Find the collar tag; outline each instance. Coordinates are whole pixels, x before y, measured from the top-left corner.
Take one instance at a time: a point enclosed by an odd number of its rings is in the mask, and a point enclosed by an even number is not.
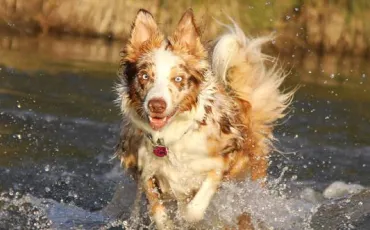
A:
[[[154,146],[153,149],[153,154],[157,156],[158,157],[163,157],[167,155],[168,150],[165,146],[157,145],[158,146]]]
[[[164,145],[164,140],[162,139],[158,139],[156,144],[151,136],[149,133],[147,136],[151,143],[152,143],[153,149],[153,154],[157,156],[158,157],[163,157],[167,156],[168,152],[168,148]]]

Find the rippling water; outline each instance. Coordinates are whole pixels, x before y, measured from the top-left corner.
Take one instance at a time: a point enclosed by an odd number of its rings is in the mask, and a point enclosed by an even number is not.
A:
[[[122,173],[116,159],[111,159],[119,128],[119,110],[113,106],[114,95],[112,88],[115,81],[119,50],[118,45],[95,42],[85,43],[68,39],[55,41],[49,40],[40,48],[34,44],[27,46],[25,40],[7,37],[2,40],[0,52],[0,192],[0,229],[92,229],[101,227],[108,228],[114,226],[136,225],[150,228],[145,207],[141,207],[141,217],[132,216],[132,205],[135,194],[134,183]],[[301,85],[289,116],[276,130],[279,148],[284,153],[275,153],[270,168],[270,185],[264,189],[249,182],[238,184],[226,184],[214,201],[201,228],[218,228],[217,223],[233,222],[237,213],[248,211],[266,227],[281,229],[321,228],[327,220],[345,219],[344,214],[353,213],[353,208],[340,214],[336,205],[341,203],[328,198],[322,191],[337,180],[359,185],[361,189],[357,190],[343,183],[334,188],[331,198],[340,198],[350,192],[356,193],[370,185],[370,91],[369,73],[366,61],[332,56],[321,57],[308,53],[303,56],[286,59],[286,66],[294,65],[285,88]],[[367,205],[370,197],[366,195],[357,196],[356,205],[361,202],[362,211],[342,225],[343,229],[354,227],[360,229],[368,220],[370,209]],[[65,51],[73,44],[72,53]],[[116,221],[115,217],[120,217],[123,221]],[[55,47],[49,50],[45,46]]]

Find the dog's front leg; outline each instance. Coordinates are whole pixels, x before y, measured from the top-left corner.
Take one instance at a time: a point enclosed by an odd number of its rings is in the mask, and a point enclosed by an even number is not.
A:
[[[157,229],[162,230],[167,230],[174,229],[172,221],[168,218],[165,207],[160,197],[160,194],[158,190],[159,190],[155,182],[155,178],[151,178],[146,182],[145,187],[145,191],[149,204],[151,216],[153,218],[156,225]]]
[[[203,219],[206,210],[213,196],[216,192],[222,179],[222,174],[221,170],[213,170],[208,173],[207,178],[203,182],[200,188],[192,200],[186,205],[184,212],[184,219],[189,222],[197,222]]]

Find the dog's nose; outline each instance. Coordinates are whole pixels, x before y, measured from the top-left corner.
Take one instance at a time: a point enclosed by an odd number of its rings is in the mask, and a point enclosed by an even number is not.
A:
[[[150,112],[155,113],[163,113],[166,109],[166,103],[163,99],[159,98],[154,98],[149,101],[148,105]]]

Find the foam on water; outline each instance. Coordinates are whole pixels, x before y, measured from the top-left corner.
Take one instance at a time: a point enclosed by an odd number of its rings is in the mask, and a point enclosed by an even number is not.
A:
[[[329,199],[334,198],[336,198],[350,194],[355,194],[366,188],[364,186],[357,184],[348,184],[342,181],[337,181],[335,182],[334,182],[330,185],[324,190],[323,195],[324,197]]]

